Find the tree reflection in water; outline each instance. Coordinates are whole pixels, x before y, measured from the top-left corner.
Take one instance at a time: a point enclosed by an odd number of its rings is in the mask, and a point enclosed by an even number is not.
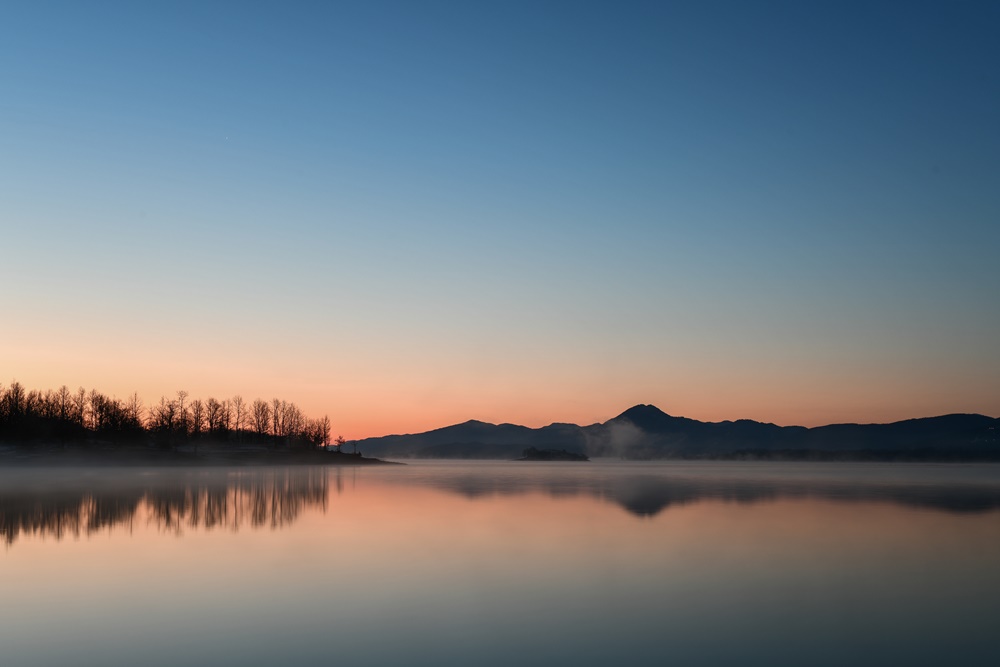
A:
[[[1000,465],[944,465],[689,463],[636,465],[590,464],[457,463],[449,462],[384,468],[362,472],[366,487],[402,486],[432,489],[478,501],[537,493],[554,498],[591,497],[615,505],[636,516],[653,517],[668,509],[705,501],[748,503],[812,499],[862,505],[874,502],[895,504],[926,510],[968,514],[1000,510]],[[114,527],[130,529],[137,520],[171,533],[195,529],[276,528],[290,524],[308,507],[326,509],[329,491],[354,490],[359,474],[356,468],[295,466],[267,468],[107,469],[0,469],[0,537],[8,546],[24,535],[57,538],[86,535]]]
[[[306,507],[327,509],[328,469],[308,466],[282,468],[257,468],[241,470],[174,470],[138,471],[125,469],[81,470],[19,470],[15,481],[7,480],[0,488],[0,539],[9,546],[24,535],[62,539],[68,536],[78,537],[117,527],[131,528],[136,521],[148,521],[165,531],[181,532],[185,529],[239,529],[243,527],[275,529],[293,522]]]

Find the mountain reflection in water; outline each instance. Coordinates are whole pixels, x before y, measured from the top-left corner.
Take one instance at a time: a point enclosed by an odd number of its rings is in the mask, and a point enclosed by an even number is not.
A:
[[[10,469],[0,471],[0,539],[10,546],[22,535],[62,538],[92,534],[117,527],[131,528],[138,520],[168,532],[198,529],[278,528],[295,521],[306,507],[326,511],[331,489],[340,493],[357,485],[429,488],[478,500],[540,493],[549,497],[589,497],[612,503],[637,516],[651,517],[671,507],[711,500],[744,504],[787,499],[815,499],[851,503],[880,502],[954,513],[984,512],[1000,508],[1000,465],[784,464],[598,464],[451,463],[447,462],[362,471],[310,466],[225,469]]]
[[[842,502],[884,502],[956,513],[983,512],[1000,508],[1000,467],[993,464],[934,464],[752,463],[718,464],[692,463],[651,464],[645,471],[642,464],[611,466],[612,473],[598,465],[592,470],[579,469],[579,474],[566,474],[570,468],[581,464],[542,464],[531,470],[486,465],[479,469],[466,465],[454,469],[431,467],[423,474],[414,476],[419,483],[472,498],[540,493],[553,497],[570,496],[590,496],[614,503],[637,516],[653,516],[670,507],[710,500],[740,503],[752,503],[785,499],[815,499]],[[415,479],[404,477],[396,481],[413,484]]]

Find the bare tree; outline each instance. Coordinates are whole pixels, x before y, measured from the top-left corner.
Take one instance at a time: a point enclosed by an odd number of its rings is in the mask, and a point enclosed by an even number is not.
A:
[[[8,419],[12,421],[16,421],[21,418],[24,412],[24,406],[26,398],[24,387],[15,379],[4,395],[4,411]]]
[[[305,440],[315,448],[323,447],[325,449],[329,440],[329,421],[328,417],[323,417],[325,418],[308,420],[303,419],[303,423],[300,433],[300,437]]]
[[[234,429],[239,436],[244,424],[244,412],[245,408],[244,401],[241,395],[236,395],[231,400],[234,424]]]
[[[227,398],[220,403],[220,429],[223,431],[229,431],[231,428],[231,419],[232,411],[230,402]]]
[[[270,409],[268,403],[260,399],[255,399],[252,405],[251,412],[251,419],[254,430],[258,437],[262,439],[267,434],[270,420]]]
[[[178,424],[182,435],[186,436],[188,432],[188,414],[185,402],[189,394],[184,390],[177,390],[177,402],[178,406],[177,410]]]
[[[201,399],[196,399],[191,402],[190,409],[191,431],[192,436],[196,437],[200,436],[205,424],[205,408]]]
[[[47,390],[42,397],[42,415],[47,419],[54,419],[58,417],[58,405],[57,394],[51,390]]]
[[[298,407],[293,403],[287,403],[282,401],[283,414],[282,421],[282,429],[285,437],[293,440],[303,435],[305,428],[305,419]]]
[[[73,420],[81,426],[85,426],[86,406],[87,405],[86,390],[81,385],[78,389],[74,397],[73,405],[74,411]]]
[[[271,405],[272,433],[276,440],[283,435],[282,423],[282,419],[284,415],[284,409],[283,402],[276,398],[273,398]]]
[[[177,426],[177,415],[178,409],[176,401],[168,401],[162,396],[160,402],[157,406],[152,406],[149,410],[149,419],[151,427],[167,434],[171,434]]]
[[[63,421],[69,421],[72,410],[72,394],[66,385],[62,385],[57,392],[58,410],[58,418]]]
[[[44,396],[39,390],[29,390],[25,396],[23,410],[24,417],[33,418],[43,416],[44,404]]]
[[[320,434],[322,446],[325,448],[329,446],[331,434],[331,423],[328,415],[325,415],[320,421]]]
[[[58,412],[59,418],[63,421],[69,421],[70,414],[73,409],[73,395],[69,391],[69,387],[62,385],[56,393],[56,400],[59,404],[59,408]]]
[[[205,405],[205,414],[209,433],[215,435],[221,428],[221,414],[222,404],[214,398],[210,396]]]
[[[132,426],[142,428],[142,423],[143,403],[136,391],[127,400],[125,406],[126,415]]]
[[[96,389],[92,389],[89,394],[88,399],[90,422],[90,427],[94,430],[100,430],[103,425],[103,395],[99,393]]]

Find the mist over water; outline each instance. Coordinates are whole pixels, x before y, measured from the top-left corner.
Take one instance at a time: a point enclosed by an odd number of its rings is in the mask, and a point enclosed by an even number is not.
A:
[[[650,664],[995,664],[1000,648],[991,620],[1000,615],[1000,465],[735,463],[502,463],[422,462],[377,468],[117,469],[0,469],[0,536],[6,544],[0,557],[0,647],[3,665],[127,665],[324,663],[445,665]]]

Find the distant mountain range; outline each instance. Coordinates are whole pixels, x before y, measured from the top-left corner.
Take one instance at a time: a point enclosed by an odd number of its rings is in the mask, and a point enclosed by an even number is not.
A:
[[[512,424],[492,424],[474,420],[422,433],[369,438],[353,442],[368,457],[403,458],[517,459],[526,448],[563,449],[593,457],[640,459],[698,458],[775,459],[833,459],[1000,460],[1000,419],[974,414],[955,414],[883,424],[837,424],[818,427],[782,426],[749,420],[706,422],[668,415],[653,405],[638,405],[605,422],[586,426],[558,423],[536,429]]]

